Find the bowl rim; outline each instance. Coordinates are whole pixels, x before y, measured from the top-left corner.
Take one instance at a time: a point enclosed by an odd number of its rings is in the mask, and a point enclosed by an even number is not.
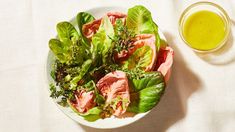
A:
[[[191,48],[193,50],[200,53],[210,53],[215,51],[219,49],[224,46],[229,38],[231,27],[231,21],[229,16],[225,10],[222,7],[215,3],[206,1],[199,1],[201,2],[197,2],[190,5],[183,11],[178,22],[178,30],[181,38],[187,46]],[[203,6],[204,5],[208,5],[214,7],[222,13],[222,17],[224,17],[225,29],[226,34],[225,35],[222,41],[214,48],[207,50],[203,50],[195,48],[190,45],[185,38],[183,34],[183,27],[186,18],[185,18],[188,12],[192,9],[199,6]],[[215,12],[213,12],[219,15],[221,18],[221,15]],[[203,10],[205,10],[204,8]]]

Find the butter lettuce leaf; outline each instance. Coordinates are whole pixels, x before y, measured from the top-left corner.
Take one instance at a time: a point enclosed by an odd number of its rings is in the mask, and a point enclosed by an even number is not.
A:
[[[49,46],[51,50],[57,58],[61,63],[65,63],[69,65],[74,64],[80,65],[83,64],[84,61],[89,58],[90,54],[88,49],[87,48],[82,42],[81,36],[78,33],[74,26],[68,22],[61,22],[57,24],[58,39],[51,39],[49,42]]]
[[[100,118],[100,113],[102,112],[102,108],[101,110],[100,105],[104,103],[100,101],[104,101],[103,97],[99,94],[99,91],[98,91],[96,86],[93,80],[90,81],[82,86],[78,86],[85,89],[86,89],[87,93],[89,91],[94,91],[95,95],[95,101],[99,106],[94,107],[90,109],[86,112],[84,113],[80,113],[75,107],[72,103],[71,101],[67,100],[67,104],[68,103],[70,108],[76,113],[81,116],[86,120],[91,122],[95,121]]]
[[[128,9],[128,13],[126,21],[126,24],[128,28],[129,29],[133,31],[134,31],[135,34],[154,34],[156,39],[155,45],[156,43],[157,50],[159,50],[160,46],[160,38],[158,32],[158,28],[157,24],[155,24],[152,18],[151,13],[150,11],[143,6],[139,5],[138,5]]]
[[[82,29],[83,25],[93,21],[95,20],[94,16],[93,16],[90,14],[86,12],[79,12],[77,15],[77,21],[80,32],[82,33]]]
[[[89,70],[90,67],[92,63],[92,61],[93,60],[89,59],[87,60],[82,64],[81,69],[78,75],[73,78],[70,82],[70,89],[75,89],[77,85],[78,81],[80,81]]]
[[[51,39],[49,42],[49,46],[52,51],[56,57],[60,60],[61,63],[65,63],[67,60],[68,57],[69,59],[67,48],[68,48],[67,45],[65,45],[60,41],[57,39]]]
[[[102,111],[103,110],[97,107],[94,107],[89,110],[85,113],[82,113],[78,112],[76,108],[72,105],[70,101],[67,101],[69,105],[69,106],[74,112],[80,116],[81,116],[86,120],[92,122],[96,121],[96,120],[100,119],[100,114]]]
[[[111,60],[111,58],[109,58],[111,54],[113,45],[112,44],[112,39],[114,35],[114,31],[113,26],[108,17],[106,15],[102,20],[101,24],[96,34],[92,37],[92,41],[93,47],[91,49],[92,56],[93,60],[102,62],[104,64],[109,63],[107,62]]]
[[[144,46],[138,49],[129,57],[127,61],[126,60],[123,66],[123,68],[127,69],[131,69],[129,70],[136,68],[138,68],[144,70],[151,62],[153,56],[152,49],[148,46]]]
[[[131,91],[131,102],[129,106],[128,107],[127,111],[137,113],[141,113],[146,112],[150,110],[155,106],[157,105],[160,100],[160,99],[164,92],[165,86],[164,78],[161,73],[157,72],[150,72],[148,73],[144,73],[144,76],[140,79],[134,79],[130,80],[132,84]]]
[[[56,27],[59,39],[62,43],[68,46],[68,47],[75,43],[79,40],[79,35],[77,31],[73,25],[71,23],[67,22],[61,22],[57,24],[57,27]]]
[[[87,39],[83,33],[83,25],[93,21],[95,20],[94,16],[93,16],[90,14],[86,12],[80,12],[79,14],[78,12],[76,19],[77,17],[77,22],[79,30],[80,30],[80,35],[81,33],[83,43],[86,44],[87,47],[90,47],[91,43],[90,45],[90,40]]]

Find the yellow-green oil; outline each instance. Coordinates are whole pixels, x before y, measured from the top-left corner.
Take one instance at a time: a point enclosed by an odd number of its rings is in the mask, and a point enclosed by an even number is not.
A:
[[[214,49],[220,45],[224,38],[226,33],[225,27],[225,23],[223,19],[217,14],[213,12],[204,10],[203,11],[199,11],[194,13],[187,18],[183,27],[183,34],[185,39],[192,48],[199,50],[210,50]]]

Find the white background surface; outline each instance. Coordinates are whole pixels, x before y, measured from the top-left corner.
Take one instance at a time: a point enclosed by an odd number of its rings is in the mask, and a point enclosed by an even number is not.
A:
[[[235,39],[230,39],[228,44],[218,57],[209,56],[214,58],[209,61],[203,56],[199,56],[192,51],[183,43],[178,34],[178,20],[181,13],[189,4],[197,1],[171,0],[117,0],[52,0],[0,0],[0,94],[0,132],[77,132],[100,132],[105,130],[101,130],[85,127],[74,122],[61,112],[59,110],[49,97],[44,71],[46,58],[48,50],[48,40],[52,37],[56,35],[55,25],[59,22],[69,20],[79,12],[96,7],[107,6],[117,6],[130,7],[138,4],[142,4],[148,8],[152,12],[154,19],[164,33],[169,43],[175,51],[175,58],[173,71],[169,86],[164,96],[158,106],[144,118],[131,125],[116,129],[104,131],[110,132],[116,132],[120,131],[125,132],[135,131],[156,132],[162,132],[166,131],[173,132],[233,132],[235,128]],[[233,38],[235,38],[235,1],[231,0],[214,1],[224,7],[233,21]]]

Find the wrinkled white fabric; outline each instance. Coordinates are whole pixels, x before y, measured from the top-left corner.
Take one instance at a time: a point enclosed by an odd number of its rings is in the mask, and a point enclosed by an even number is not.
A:
[[[178,22],[181,12],[190,4],[199,0],[98,0],[0,0],[0,63],[0,132],[7,132],[76,132],[128,132],[132,131],[157,132],[230,132],[235,131],[235,83],[234,79],[235,73],[235,53],[235,39],[229,41],[231,45],[224,55],[217,56],[213,64],[201,58],[185,45],[181,39],[178,32]],[[58,22],[71,20],[80,11],[84,11],[95,7],[112,6],[131,7],[137,4],[141,4],[147,7],[152,13],[154,21],[159,25],[160,29],[164,34],[169,44],[173,48],[175,53],[171,79],[163,97],[158,106],[144,118],[128,126],[112,130],[101,130],[89,128],[75,123],[60,111],[49,97],[47,89],[45,70],[45,66],[48,50],[48,40],[56,35],[56,31],[55,27]],[[228,13],[233,22],[232,36],[235,38],[235,30],[234,26],[235,20],[235,0],[212,0],[221,5]],[[216,62],[221,60],[223,63]]]

